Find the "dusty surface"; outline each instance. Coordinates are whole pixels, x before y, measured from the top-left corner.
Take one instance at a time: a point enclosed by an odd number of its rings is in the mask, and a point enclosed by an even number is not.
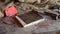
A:
[[[24,28],[22,28],[15,26],[11,25],[7,25],[0,21],[0,34],[6,34],[4,33],[9,34],[32,34],[33,32],[38,33],[45,32],[53,32],[51,31],[55,32],[59,30],[60,30],[60,20],[54,21],[56,20],[49,20],[48,16],[47,18],[46,16],[47,20],[44,21],[39,24],[44,23],[46,23],[50,25],[46,27],[42,27],[34,25]],[[20,10],[18,10],[20,14],[25,13],[19,9]],[[42,33],[44,34],[46,33]]]
[[[59,20],[55,21],[56,20],[50,20],[46,19],[45,21],[38,23],[40,24],[44,23],[43,24],[45,23],[50,25],[49,26],[43,27],[38,26],[36,25],[38,24],[34,25],[28,27],[22,28],[15,26],[11,25],[7,25],[0,21],[0,33],[5,34],[5,33],[12,34],[30,34],[34,33],[39,34],[39,33],[46,34],[42,32],[47,32],[51,33],[49,32],[53,33],[59,30],[60,30],[60,21]]]

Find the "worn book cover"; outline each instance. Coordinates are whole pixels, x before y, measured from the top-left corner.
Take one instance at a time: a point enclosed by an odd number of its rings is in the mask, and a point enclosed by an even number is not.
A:
[[[36,24],[40,22],[44,21],[44,18],[36,12],[32,11],[31,11],[27,13],[26,13],[16,16],[16,17],[18,20],[24,27]]]

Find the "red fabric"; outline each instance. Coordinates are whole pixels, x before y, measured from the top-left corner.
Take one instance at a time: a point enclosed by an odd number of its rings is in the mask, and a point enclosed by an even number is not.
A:
[[[17,14],[17,10],[14,6],[10,6],[12,7],[7,8],[5,12],[6,14],[6,16],[12,16],[16,14]]]
[[[39,26],[49,26],[49,24],[39,24]]]

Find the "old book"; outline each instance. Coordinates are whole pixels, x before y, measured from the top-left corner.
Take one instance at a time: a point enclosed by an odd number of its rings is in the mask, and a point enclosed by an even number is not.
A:
[[[41,15],[37,14],[37,12],[31,11],[27,13],[26,13],[16,16],[16,17],[21,24],[25,27],[36,24],[45,20]]]

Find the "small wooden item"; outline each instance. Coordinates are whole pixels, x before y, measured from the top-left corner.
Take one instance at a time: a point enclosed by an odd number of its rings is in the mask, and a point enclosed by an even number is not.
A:
[[[25,27],[33,25],[38,23],[44,21],[43,17],[38,14],[36,13],[38,12],[33,11],[29,11],[31,12],[26,13],[16,16],[17,20]]]

